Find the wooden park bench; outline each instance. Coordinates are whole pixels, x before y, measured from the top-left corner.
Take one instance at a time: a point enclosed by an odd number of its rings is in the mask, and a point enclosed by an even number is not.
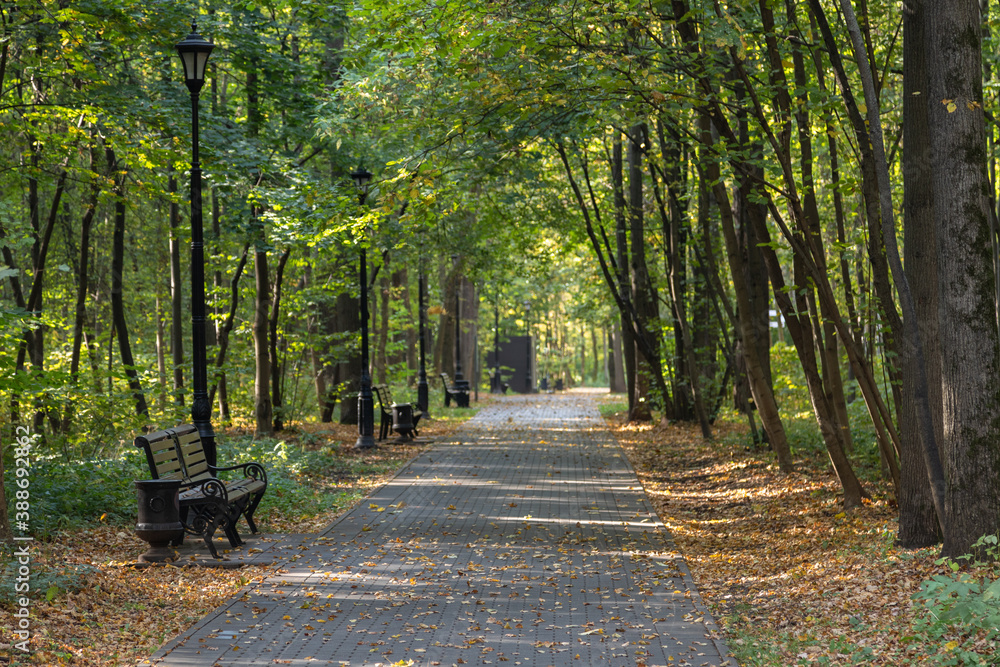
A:
[[[186,533],[202,537],[213,557],[220,558],[212,540],[217,528],[222,527],[232,547],[243,544],[236,527],[239,516],[243,514],[252,533],[258,532],[253,516],[267,486],[266,470],[256,461],[225,467],[211,466],[207,463],[200,435],[195,426],[187,424],[137,437],[133,443],[144,450],[152,479],[176,479],[181,481],[180,494],[180,518]],[[220,479],[216,473],[241,471],[244,477],[237,479]],[[179,546],[183,540],[183,536],[172,545]]]
[[[379,440],[384,440],[394,425],[394,410],[404,409],[410,411],[412,418],[412,429],[400,429],[398,432],[401,439],[408,439],[415,435],[419,435],[416,427],[424,413],[409,403],[397,403],[393,402],[388,384],[380,384],[373,387],[379,402],[381,416],[380,421],[380,431]]]
[[[444,404],[446,407],[450,405],[453,399],[457,407],[460,403],[457,392],[452,391],[453,385],[450,376],[446,373],[441,372],[439,376],[442,382],[444,391]]]

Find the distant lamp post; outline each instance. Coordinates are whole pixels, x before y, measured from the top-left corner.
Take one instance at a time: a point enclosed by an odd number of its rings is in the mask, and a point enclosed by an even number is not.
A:
[[[531,370],[532,362],[532,346],[530,323],[530,309],[531,305],[530,301],[526,300],[523,303],[525,311],[525,321],[526,343],[527,356],[526,365],[526,393],[533,393],[533,382]]]
[[[425,347],[427,318],[426,301],[426,278],[424,270],[423,243],[422,233],[420,237],[418,283],[419,340],[419,365],[417,387],[417,408],[422,412],[425,419],[430,418],[429,411],[429,392],[426,369]]]
[[[366,249],[363,241],[360,250],[359,275],[360,283],[360,309],[362,348],[362,364],[358,402],[359,418],[359,436],[353,448],[360,450],[366,450],[376,447],[374,436],[374,401],[369,364],[369,341],[368,322],[369,318]],[[372,174],[361,166],[351,174],[358,193],[359,206],[364,206]]]
[[[453,387],[457,407],[469,407],[469,396],[470,386],[468,381],[464,379],[462,368],[461,339],[461,280],[457,270],[458,264],[458,255],[452,255],[453,264],[456,270],[455,277],[455,369]]]
[[[192,345],[193,400],[192,409],[192,421],[198,430],[203,444],[207,464],[215,466],[217,461],[215,436],[211,423],[211,408],[207,388],[205,280],[202,205],[202,174],[199,155],[199,105],[200,91],[204,85],[207,63],[214,46],[197,32],[197,25],[193,20],[190,34],[175,46],[183,64],[186,87],[190,90],[192,127],[192,156],[190,174],[191,223]]]

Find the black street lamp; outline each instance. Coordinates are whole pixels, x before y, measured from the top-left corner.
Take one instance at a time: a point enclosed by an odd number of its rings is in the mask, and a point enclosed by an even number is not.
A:
[[[199,105],[200,91],[204,85],[207,62],[214,45],[198,34],[196,22],[192,21],[191,33],[175,46],[183,64],[186,84],[190,92],[192,124],[192,156],[190,174],[191,221],[192,347],[193,398],[192,411],[192,421],[198,430],[204,448],[206,462],[213,467],[217,463],[215,436],[211,423],[211,408],[207,388],[205,280],[202,205],[202,174],[199,155]]]
[[[362,365],[358,400],[359,420],[359,436],[353,448],[360,450],[376,448],[374,436],[374,401],[369,364],[369,346],[368,323],[369,318],[366,249],[363,242],[360,249],[359,275],[360,279],[360,310],[362,345]],[[361,166],[350,174],[357,188],[359,205],[364,206],[372,174]]]
[[[426,336],[426,320],[427,316],[426,305],[426,278],[424,270],[423,243],[423,238],[421,233],[419,253],[418,290],[419,334],[419,364],[417,388],[417,407],[423,414],[423,419],[429,419],[429,390],[426,369],[425,344]]]
[[[455,277],[455,363],[454,386],[455,398],[457,407],[469,407],[469,397],[470,385],[468,381],[464,379],[462,368],[461,341],[461,329],[460,325],[461,315],[461,280],[457,270],[458,266],[458,255],[452,255],[453,264],[456,270]]]
[[[533,381],[531,372],[533,344],[532,343],[530,325],[530,301],[526,300],[523,303],[525,310],[525,320],[526,342],[527,357],[526,364],[526,393],[533,393]]]

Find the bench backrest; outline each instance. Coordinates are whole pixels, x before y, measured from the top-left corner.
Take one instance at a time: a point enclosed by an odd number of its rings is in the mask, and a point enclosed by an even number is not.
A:
[[[187,424],[171,429],[166,429],[143,436],[138,436],[135,440],[136,446],[143,448],[146,454],[149,467],[154,479],[179,479],[185,482],[211,478],[199,432],[195,426]]]
[[[389,404],[387,394],[388,390],[388,386],[383,384],[373,385],[372,389],[383,408],[388,408]]]

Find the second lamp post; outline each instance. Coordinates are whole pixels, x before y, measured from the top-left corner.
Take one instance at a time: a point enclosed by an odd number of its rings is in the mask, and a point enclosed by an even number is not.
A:
[[[462,367],[461,336],[461,289],[462,281],[458,271],[458,255],[452,255],[453,264],[455,269],[455,371],[452,391],[455,393],[456,407],[469,407],[470,382],[464,379]]]
[[[197,428],[203,444],[206,461],[209,465],[217,465],[215,436],[211,423],[211,406],[207,392],[206,323],[202,202],[202,176],[199,153],[199,105],[200,91],[204,85],[207,62],[214,45],[198,34],[196,23],[192,22],[191,33],[175,46],[183,64],[186,85],[190,92],[192,109],[192,155],[190,175],[191,216],[191,270],[192,296],[191,301],[192,335],[192,422]]]
[[[374,436],[374,401],[369,364],[369,348],[368,325],[369,314],[368,301],[366,248],[362,241],[360,252],[359,273],[360,285],[360,310],[362,345],[360,388],[358,400],[358,415],[359,435],[354,447],[360,450],[370,449],[376,447]],[[364,206],[372,174],[361,166],[350,174],[357,188],[359,205]]]

